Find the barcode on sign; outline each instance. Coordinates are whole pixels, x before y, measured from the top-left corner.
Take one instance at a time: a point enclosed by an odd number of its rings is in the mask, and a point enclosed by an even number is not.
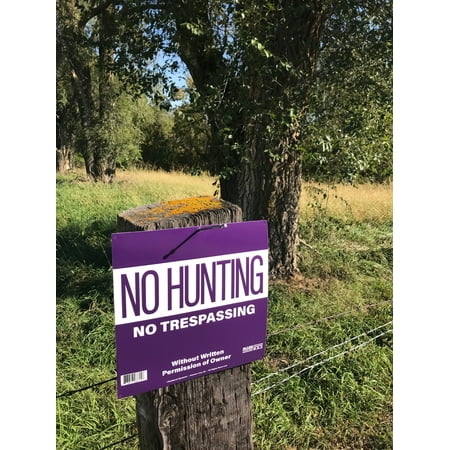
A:
[[[132,373],[121,375],[121,385],[123,386],[140,382],[148,380],[147,379],[147,370],[142,370],[144,371],[140,371]]]

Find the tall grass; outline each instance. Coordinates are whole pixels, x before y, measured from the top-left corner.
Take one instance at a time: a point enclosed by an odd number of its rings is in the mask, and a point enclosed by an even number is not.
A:
[[[344,344],[350,339],[390,322],[392,313],[392,194],[390,186],[365,185],[357,187],[304,184],[301,207],[299,261],[299,275],[290,283],[271,283],[269,291],[269,319],[266,357],[252,364],[253,392],[269,389],[253,396],[254,440],[256,450],[329,449],[392,449],[392,334],[388,333],[359,348],[368,338],[364,336]],[[113,378],[115,368],[115,353],[110,234],[116,231],[116,217],[119,212],[135,206],[167,200],[214,193],[213,179],[206,176],[193,177],[178,173],[136,171],[119,173],[117,184],[108,185],[89,183],[80,172],[57,177],[57,393],[61,394]],[[128,437],[133,438],[112,447],[116,449],[137,448],[134,404],[133,398],[117,400],[113,381],[57,399],[57,449],[99,449]],[[303,361],[319,353],[318,357],[287,370],[289,365]],[[293,375],[317,361],[321,364],[298,375]]]
[[[393,212],[393,193],[391,184],[374,184],[350,185],[346,184],[330,185],[326,185],[318,183],[304,183],[300,204],[303,218],[325,212],[327,216],[357,220],[357,221],[370,220],[377,222],[391,221]]]

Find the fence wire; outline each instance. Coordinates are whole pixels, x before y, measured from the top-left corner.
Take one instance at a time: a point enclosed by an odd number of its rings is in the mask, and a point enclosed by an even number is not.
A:
[[[105,450],[103,449],[111,448],[115,446],[128,441],[132,439],[140,437],[139,436],[139,434],[134,434],[132,435],[127,437],[119,441],[114,442],[106,446],[101,448],[100,450]]]
[[[254,396],[270,390],[286,382],[294,377],[323,364],[353,351],[364,346],[386,334],[394,330],[391,328],[365,341],[339,353],[306,367],[276,383],[252,393],[252,396]],[[270,374],[252,383],[253,384],[258,384],[262,381],[267,379],[273,376],[278,375],[284,372],[308,361],[330,351],[330,350],[335,349],[378,330],[393,323],[391,321],[378,327],[340,343],[326,349],[301,361],[286,367]]]
[[[280,330],[270,333],[266,336],[269,337],[285,333],[294,330],[301,328],[319,323],[323,321],[351,314],[355,312],[359,312],[359,310],[379,306],[393,301],[391,300],[387,300],[367,305],[364,305],[357,308],[339,313],[321,318],[317,319],[297,325],[293,327]]]
[[[56,395],[56,398],[62,398],[60,397],[70,396],[76,393],[89,389],[94,388],[103,384],[116,380],[116,376],[112,378],[99,382],[95,383],[91,385],[80,388],[75,390],[71,390],[67,391],[62,394]]]
[[[353,341],[369,334],[375,331],[388,325],[392,324],[392,321],[391,321],[373,329],[360,334],[344,341],[338,344],[332,346],[320,352],[308,357],[301,361],[293,364],[270,374],[254,382],[255,383],[259,383],[264,380],[288,370],[301,364],[303,364],[309,361],[334,349],[342,346]]]

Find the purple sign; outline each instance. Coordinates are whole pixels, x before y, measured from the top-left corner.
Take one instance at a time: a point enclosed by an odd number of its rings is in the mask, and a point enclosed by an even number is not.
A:
[[[123,398],[252,362],[264,357],[267,327],[268,269],[268,237],[266,220],[162,230],[116,233],[112,235],[112,244],[117,376],[118,397]]]

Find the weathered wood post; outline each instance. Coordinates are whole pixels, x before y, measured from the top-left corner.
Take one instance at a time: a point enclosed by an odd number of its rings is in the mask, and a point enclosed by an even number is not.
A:
[[[252,438],[252,422],[250,382],[250,364],[200,377],[135,396],[140,448],[144,450],[244,450],[253,449]],[[242,212],[238,206],[214,197],[199,197],[142,206],[118,214],[118,232],[153,230],[194,226],[242,222]]]

